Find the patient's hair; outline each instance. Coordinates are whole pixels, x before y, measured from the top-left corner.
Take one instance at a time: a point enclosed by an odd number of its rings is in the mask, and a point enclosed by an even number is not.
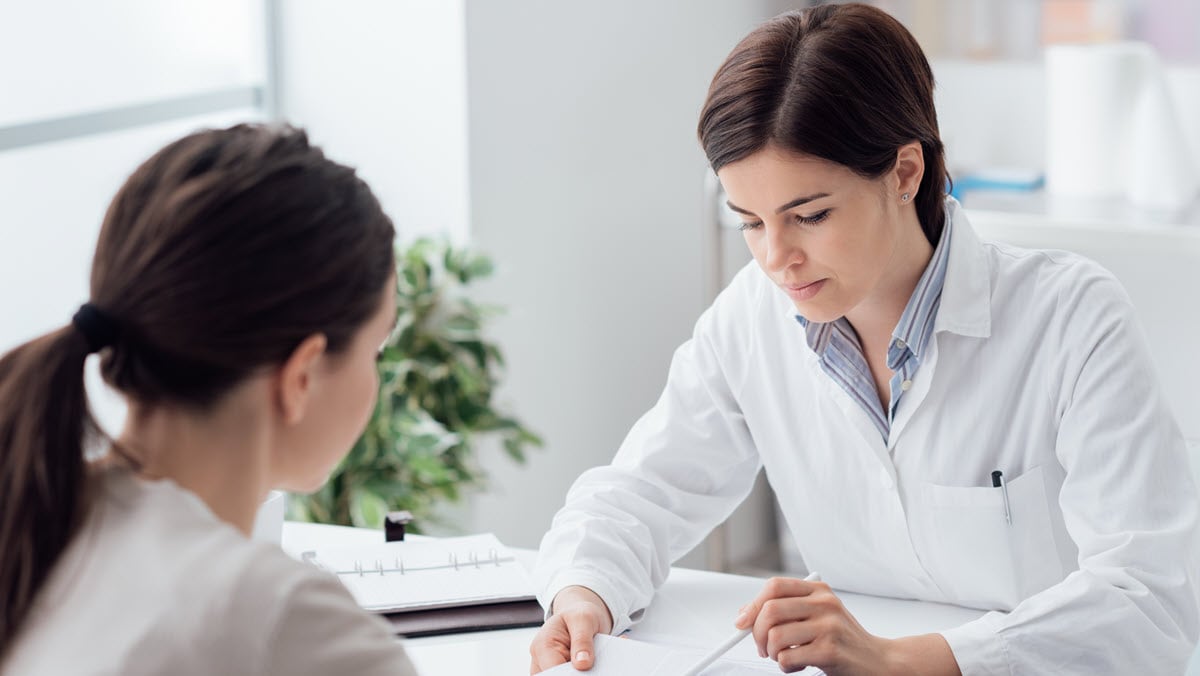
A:
[[[936,246],[944,223],[944,192],[947,179],[933,98],[934,79],[929,64],[915,39],[899,22],[882,10],[863,4],[828,4],[783,14],[757,27],[734,48],[714,76],[699,121],[698,136],[714,172],[769,145],[838,163],[867,178],[878,178],[894,167],[899,147],[919,140],[924,156],[924,174],[914,202],[925,236]]]
[[[85,361],[102,336],[101,369],[105,381],[136,403],[206,410],[255,370],[283,363],[307,336],[324,334],[329,352],[341,352],[381,304],[393,266],[393,226],[368,187],[351,169],[328,160],[299,129],[241,124],[230,129],[201,131],[171,143],[140,166],[118,192],[105,215],[92,266],[89,304],[81,311],[80,326],[69,324],[17,348],[0,358],[0,604],[0,659],[18,631],[44,581],[81,522],[87,507],[85,445],[102,436],[88,408],[83,379]]]

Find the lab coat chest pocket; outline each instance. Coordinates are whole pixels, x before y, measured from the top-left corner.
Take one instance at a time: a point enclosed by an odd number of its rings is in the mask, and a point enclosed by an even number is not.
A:
[[[1002,489],[990,487],[955,487],[927,483],[922,485],[922,505],[928,529],[938,544],[926,555],[929,572],[935,576],[939,585],[960,604],[1008,611],[1025,598],[1060,581],[1063,573],[1054,539],[1041,466],[1031,469],[1007,482],[1011,525],[1006,519]]]

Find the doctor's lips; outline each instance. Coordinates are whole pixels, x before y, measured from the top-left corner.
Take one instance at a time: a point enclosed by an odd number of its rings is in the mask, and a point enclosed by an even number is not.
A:
[[[822,279],[806,284],[783,284],[782,287],[785,291],[793,300],[800,301],[805,301],[814,297],[823,287],[827,279]]]

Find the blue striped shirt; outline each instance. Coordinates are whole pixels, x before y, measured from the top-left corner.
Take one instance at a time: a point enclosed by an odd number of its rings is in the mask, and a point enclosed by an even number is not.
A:
[[[931,259],[916,286],[893,333],[887,356],[887,367],[895,373],[890,382],[890,404],[885,411],[878,394],[858,336],[844,316],[830,323],[811,323],[799,314],[795,317],[805,329],[808,346],[819,356],[822,369],[862,407],[886,441],[900,399],[910,386],[931,338],[943,287],[948,259],[951,220],[948,216]]]

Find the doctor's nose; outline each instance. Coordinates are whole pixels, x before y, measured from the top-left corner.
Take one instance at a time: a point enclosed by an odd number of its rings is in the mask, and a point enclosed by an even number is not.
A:
[[[806,258],[801,248],[788,238],[788,228],[764,226],[765,230],[763,245],[765,249],[765,254],[763,258],[764,266],[769,270],[774,272],[781,271],[792,265],[804,263]]]

